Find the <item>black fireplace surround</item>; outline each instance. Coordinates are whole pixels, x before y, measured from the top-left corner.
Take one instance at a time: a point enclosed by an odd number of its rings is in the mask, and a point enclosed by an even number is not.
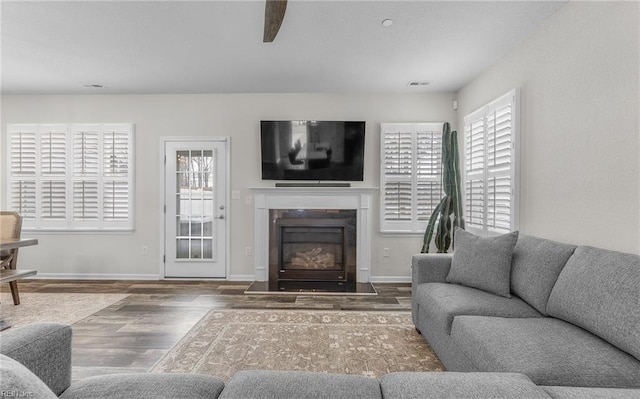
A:
[[[317,291],[352,292],[356,290],[356,210],[312,209],[297,210],[293,209],[270,209],[269,214],[269,291]]]

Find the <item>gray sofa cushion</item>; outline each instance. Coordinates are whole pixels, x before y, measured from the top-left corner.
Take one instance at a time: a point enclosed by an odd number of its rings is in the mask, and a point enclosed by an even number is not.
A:
[[[17,361],[7,356],[0,354],[0,396],[5,397],[16,397],[51,399],[58,397],[34,374],[24,366]]]
[[[547,308],[548,314],[579,326],[595,334],[640,360],[640,256],[582,246],[577,248],[559,276],[550,296]]]
[[[112,398],[161,399],[184,398],[218,398],[224,387],[224,382],[214,376],[195,374],[179,374],[167,373],[163,374],[143,373],[132,373],[130,374],[114,374],[86,378],[72,384],[59,398],[64,399],[97,399]]]
[[[437,329],[447,334],[451,334],[451,326],[455,316],[464,315],[493,316],[518,318],[533,317],[542,317],[542,315],[519,298],[515,297],[507,298],[499,296],[477,289],[455,284],[441,283],[429,283],[419,285],[415,296],[416,300],[429,319],[428,323],[431,329]]]
[[[450,269],[446,281],[480,289],[506,297],[510,297],[510,276],[513,250],[518,237],[518,232],[514,232],[495,237],[480,237],[456,227],[454,238],[454,250]]]
[[[521,319],[473,316],[459,316],[454,319],[451,336],[460,349],[480,371],[499,372],[507,371],[525,374],[538,385],[546,385],[606,387],[640,387],[640,363],[633,357],[594,335],[576,326],[558,319],[551,318]]]
[[[525,375],[508,373],[457,373],[453,372],[441,373],[433,372],[429,373],[407,372],[386,374],[382,377],[380,383],[384,399],[398,398],[409,399],[413,398],[417,399],[474,398],[527,398],[531,399],[540,398],[549,399],[548,395],[540,388],[535,385]]]
[[[513,254],[511,274],[511,292],[524,300],[540,312],[546,315],[546,310],[548,299],[559,274],[575,250],[576,246],[561,243],[531,236],[520,235],[514,249]]]
[[[575,387],[566,387],[556,386],[548,387],[542,387],[552,399],[632,399],[636,399],[640,398],[640,389],[618,388],[597,388]]]
[[[270,399],[287,398],[308,399],[334,398],[373,399],[382,397],[378,380],[364,376],[310,372],[286,371],[240,371],[231,378],[220,397],[222,399],[240,398],[247,399]]]
[[[25,326],[12,328],[2,333],[2,339],[0,339],[0,352],[16,360],[25,366],[49,387],[57,396],[68,388],[71,382],[71,349],[72,331],[71,326],[57,323],[34,323]]]

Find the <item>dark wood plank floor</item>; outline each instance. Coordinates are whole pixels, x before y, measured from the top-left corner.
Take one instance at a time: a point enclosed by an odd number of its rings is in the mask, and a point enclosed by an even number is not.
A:
[[[94,375],[125,372],[146,372],[165,354],[211,309],[302,309],[335,311],[346,310],[368,311],[411,310],[410,284],[373,284],[378,294],[374,296],[344,295],[244,294],[251,282],[195,281],[106,281],[69,280],[25,280],[20,283],[20,292],[73,293],[126,293],[131,295],[120,301],[73,325],[73,378],[78,379]]]

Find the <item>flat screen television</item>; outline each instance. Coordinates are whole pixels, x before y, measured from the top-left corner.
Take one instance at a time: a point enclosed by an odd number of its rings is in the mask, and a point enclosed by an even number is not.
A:
[[[363,181],[365,121],[261,121],[261,146],[262,180],[306,180],[329,181]]]

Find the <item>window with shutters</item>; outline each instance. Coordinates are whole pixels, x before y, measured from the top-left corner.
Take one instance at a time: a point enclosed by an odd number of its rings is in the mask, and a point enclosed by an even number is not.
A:
[[[515,89],[465,117],[464,122],[465,139],[464,186],[466,229],[480,235],[495,235],[517,230],[518,226],[518,167],[519,93]]]
[[[38,125],[15,124],[7,126],[7,154],[9,174],[7,191],[9,207],[23,215],[23,230],[100,230],[127,231],[133,229],[133,128],[131,124],[72,124]]]
[[[441,200],[443,195],[441,182],[442,132],[443,123],[386,123],[381,125],[381,197],[380,201],[381,215],[381,231],[385,233],[423,233],[433,210]]]

